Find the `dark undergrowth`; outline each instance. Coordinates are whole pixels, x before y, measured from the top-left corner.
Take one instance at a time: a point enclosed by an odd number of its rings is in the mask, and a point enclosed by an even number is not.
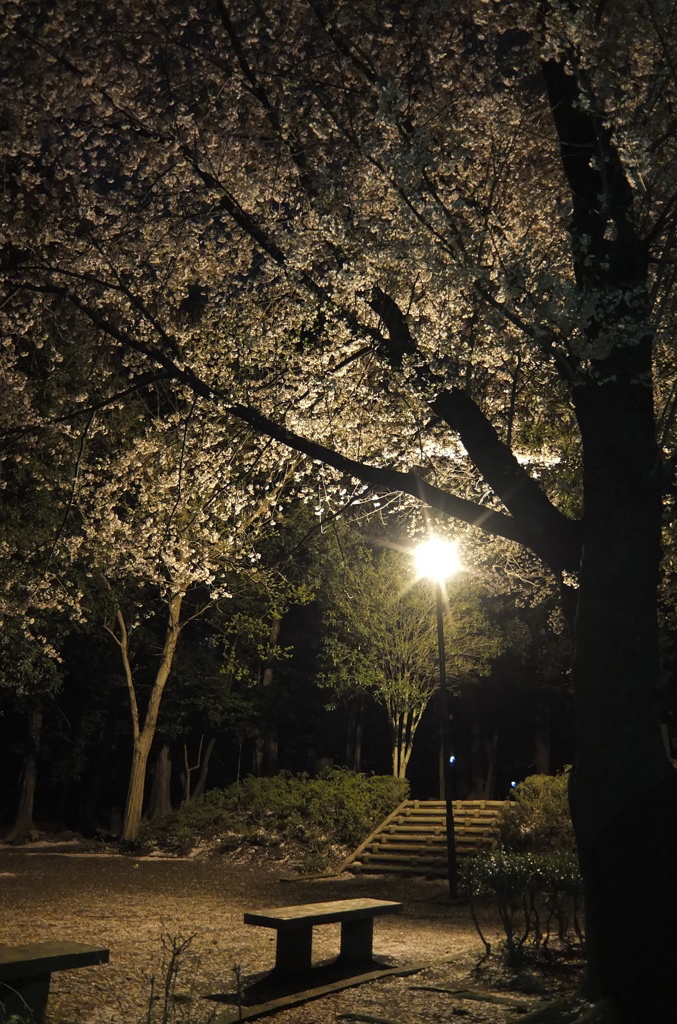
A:
[[[293,859],[304,872],[317,872],[325,869],[338,860],[345,849],[356,845],[408,795],[408,783],[389,776],[370,776],[341,769],[329,769],[316,778],[285,773],[269,778],[248,778],[225,789],[212,790],[203,797],[160,821],[145,825],[139,834],[138,851],[158,850],[184,856],[202,850],[224,853],[264,847],[277,859]]]

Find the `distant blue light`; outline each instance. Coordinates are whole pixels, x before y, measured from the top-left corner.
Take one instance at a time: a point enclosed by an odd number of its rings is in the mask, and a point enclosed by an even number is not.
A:
[[[516,781],[512,781],[511,784],[511,788],[515,788],[517,784],[517,782]]]
[[[449,764],[454,764],[456,759],[455,756],[456,755],[450,755],[449,760]]]

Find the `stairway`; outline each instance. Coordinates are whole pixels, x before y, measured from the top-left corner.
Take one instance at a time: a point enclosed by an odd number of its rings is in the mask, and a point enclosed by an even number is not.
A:
[[[447,877],[446,819],[444,801],[428,801],[406,800],[396,808],[346,860],[339,869],[363,873],[387,873],[396,872],[434,877]],[[505,801],[470,800],[453,802],[457,857],[465,857],[480,851],[493,849],[497,845],[499,812],[507,805]]]

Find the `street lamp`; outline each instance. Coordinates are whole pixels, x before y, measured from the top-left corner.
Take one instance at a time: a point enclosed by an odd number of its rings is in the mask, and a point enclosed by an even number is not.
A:
[[[452,898],[457,897],[457,862],[454,827],[451,767],[454,759],[451,753],[449,731],[448,694],[446,680],[444,634],[444,583],[451,576],[462,569],[455,543],[432,537],[415,548],[414,556],[418,576],[427,578],[435,582],[439,676],[439,710],[441,761],[440,768],[440,796],[445,802],[449,891]]]

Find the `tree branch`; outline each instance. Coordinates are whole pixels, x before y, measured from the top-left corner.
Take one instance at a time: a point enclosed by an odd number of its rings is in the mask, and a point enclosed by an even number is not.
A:
[[[566,61],[550,60],[541,64],[553,120],[559,141],[562,167],[568,183],[573,205],[571,228],[574,269],[578,286],[606,284],[620,288],[636,281],[643,281],[646,261],[645,247],[637,236],[632,219],[632,191],[626,178],[621,161],[601,116],[594,110],[592,94],[584,94],[579,74],[567,73]],[[615,233],[615,238],[605,237],[610,223]]]
[[[551,506],[539,488],[539,493],[549,509],[561,518],[558,537],[550,536],[544,525],[534,521],[524,525],[516,519],[471,501],[458,497],[430,484],[413,471],[405,472],[386,467],[376,467],[351,459],[323,445],[303,437],[274,422],[250,407],[238,404],[228,406],[228,411],[260,431],[291,448],[375,487],[406,493],[418,498],[437,510],[451,517],[530,548],[554,570],[578,571],[580,552],[576,525]]]
[[[508,509],[515,512],[519,519],[448,493],[428,483],[414,472],[404,472],[385,467],[375,467],[349,458],[323,445],[296,434],[271,420],[250,406],[231,403],[229,396],[207,384],[189,369],[180,367],[166,353],[131,336],[109,321],[67,289],[56,285],[26,285],[36,290],[56,293],[69,300],[99,328],[119,343],[160,364],[172,378],[202,397],[221,402],[224,410],[282,444],[373,486],[412,495],[447,515],[528,547],[555,571],[577,571],[580,557],[580,543],[576,526],[552,506],[537,484],[526,473],[500,439],[480,409],[466,395],[463,403],[461,391],[443,392],[429,404],[460,436],[471,458]],[[482,442],[489,446],[486,456],[480,449]]]
[[[547,535],[551,536],[557,548],[562,544],[578,551],[580,542],[577,524],[562,514],[549,500],[540,486],[517,460],[510,449],[500,438],[492,424],[471,397],[461,389],[454,388],[443,392],[430,403],[431,409],[458,434],[470,458],[483,477],[514,518],[536,536],[540,535],[544,544],[548,545]]]
[[[129,639],[125,621],[121,610],[118,606],[116,610],[116,616],[120,630],[120,638],[115,637],[114,632],[110,630],[120,648],[124,671],[129,697],[134,742],[137,743],[140,733],[140,722],[138,704],[135,689],[131,664],[129,656]]]

